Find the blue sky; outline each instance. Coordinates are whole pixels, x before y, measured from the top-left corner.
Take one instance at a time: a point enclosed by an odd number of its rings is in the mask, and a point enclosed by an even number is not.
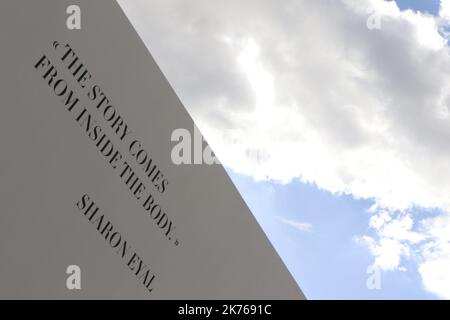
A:
[[[356,200],[349,196],[336,196],[327,191],[320,190],[313,185],[300,182],[298,179],[285,185],[268,181],[258,182],[249,177],[235,173],[228,168],[228,173],[275,248],[304,292],[308,299],[434,299],[435,297],[423,290],[419,276],[415,268],[411,267],[406,263],[407,271],[381,272],[381,290],[369,290],[366,285],[367,267],[373,263],[373,258],[367,248],[354,241],[353,236],[366,233],[370,214],[367,210],[374,202],[363,200]],[[307,231],[300,230],[283,222],[282,218],[289,220],[306,222],[312,225],[311,230]]]
[[[398,271],[381,272],[381,289],[368,289],[366,283],[368,276],[367,269],[373,262],[373,257],[366,248],[354,240],[355,235],[369,233],[368,224],[371,214],[368,210],[375,202],[368,200],[358,200],[348,195],[336,195],[318,188],[314,184],[302,183],[298,178],[287,184],[266,181],[258,182],[250,177],[235,173],[232,169],[228,169],[228,173],[278,253],[304,292],[308,299],[436,299],[435,295],[429,293],[423,288],[419,274],[411,261],[406,260],[403,264],[407,271]],[[440,0],[396,0],[397,4],[401,10],[411,9],[438,15]],[[283,219],[311,224],[310,230],[300,230],[284,222]]]
[[[396,0],[397,4],[401,10],[409,9],[418,10],[418,11],[427,12],[431,14],[437,15],[439,10],[439,8],[440,0]]]

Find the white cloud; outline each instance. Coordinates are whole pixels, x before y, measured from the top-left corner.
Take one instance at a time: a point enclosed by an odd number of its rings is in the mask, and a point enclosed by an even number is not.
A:
[[[450,284],[450,246],[449,242],[440,242],[440,240],[436,240],[427,244],[424,248],[424,261],[419,266],[419,272],[422,278],[425,288],[430,291],[445,299],[450,299],[450,294],[449,290]]]
[[[449,1],[442,1],[440,18],[409,10],[401,12],[395,3],[378,0],[302,0],[198,1],[194,3],[174,0],[132,1],[119,0],[122,6],[223,164],[257,179],[271,179],[285,183],[297,178],[338,194],[350,194],[357,198],[373,199],[376,203],[370,223],[374,235],[370,247],[377,263],[386,270],[401,268],[401,258],[416,259],[425,288],[441,297],[450,297],[450,285],[443,287],[450,256],[447,252],[449,224],[442,231],[437,219],[448,220],[450,209],[450,60],[448,48],[440,30],[449,18]],[[439,208],[443,212],[440,218],[414,217],[408,213],[414,207],[426,209]],[[366,26],[369,8],[381,17],[381,30],[369,30]]]
[[[366,244],[375,258],[374,265],[385,271],[401,270],[405,268],[401,264],[402,257],[410,258],[412,254],[412,249],[418,244],[427,239],[427,235],[423,233],[414,231],[414,221],[409,213],[401,212],[389,212],[384,210],[380,210],[374,212],[369,222],[369,227],[374,231],[376,236],[366,236],[355,237],[358,242]]]
[[[399,270],[404,267],[401,266],[401,257],[410,255],[409,247],[399,241],[394,239],[384,238],[380,239],[377,243],[373,238],[366,236],[362,237],[358,239],[370,247],[369,248],[372,254],[375,258],[374,265],[382,270],[387,271]]]
[[[450,0],[441,0],[440,3],[439,16],[445,19],[449,20],[450,18]]]
[[[311,223],[295,221],[296,220],[291,220],[280,217],[279,216],[280,221],[281,221],[286,224],[297,229],[298,230],[303,232],[307,232],[311,231],[312,227],[312,225]]]

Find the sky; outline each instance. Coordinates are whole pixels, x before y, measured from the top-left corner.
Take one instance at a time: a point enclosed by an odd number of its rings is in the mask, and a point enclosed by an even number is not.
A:
[[[450,60],[448,42],[450,19],[450,0],[284,0],[215,1],[205,0],[190,2],[171,0],[118,0],[121,6],[216,154],[282,259],[309,299],[450,299],[450,111]]]

